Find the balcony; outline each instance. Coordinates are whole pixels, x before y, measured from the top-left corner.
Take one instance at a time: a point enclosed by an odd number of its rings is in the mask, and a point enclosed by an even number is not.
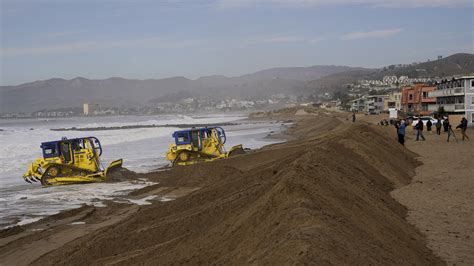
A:
[[[444,97],[455,96],[464,95],[464,87],[457,87],[455,88],[451,88],[439,90],[431,91],[433,92],[428,92],[428,96],[429,98],[436,97]]]
[[[465,110],[464,104],[438,104],[434,105],[428,105],[428,111],[435,112],[439,110],[439,106],[443,106],[444,110],[447,112],[464,112]]]

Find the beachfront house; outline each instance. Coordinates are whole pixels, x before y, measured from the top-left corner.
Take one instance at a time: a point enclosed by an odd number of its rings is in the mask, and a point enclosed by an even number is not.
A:
[[[366,112],[369,114],[380,114],[383,110],[384,112],[384,107],[385,99],[389,96],[385,95],[368,95],[364,96],[366,99],[365,105],[366,103]]]
[[[387,98],[385,98],[384,105],[384,111],[388,111],[390,109],[395,109],[398,111],[402,110],[401,109],[401,103],[402,93],[398,91],[395,91],[388,94]]]
[[[389,96],[385,95],[365,95],[360,98],[356,99],[352,101],[351,110],[351,111],[356,112],[361,112],[369,114],[378,114],[384,111],[385,99]]]
[[[402,110],[405,114],[420,115],[429,115],[435,111],[436,107],[436,96],[430,95],[430,91],[431,92],[435,91],[436,87],[420,83],[415,85],[402,88],[402,97],[401,102]]]
[[[354,112],[363,112],[365,108],[365,98],[362,97],[354,100],[352,100],[351,111]]]
[[[436,105],[431,106],[431,111],[438,111],[439,107],[443,107],[444,111],[448,114],[463,116],[468,120],[469,124],[472,124],[474,120],[474,76],[465,76],[459,78],[445,79],[438,83],[435,90],[429,93],[429,97],[436,97]]]

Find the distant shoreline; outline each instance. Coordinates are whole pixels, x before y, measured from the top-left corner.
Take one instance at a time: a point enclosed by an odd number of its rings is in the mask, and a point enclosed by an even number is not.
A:
[[[133,129],[146,128],[150,128],[171,127],[184,128],[197,127],[201,127],[224,126],[228,126],[239,125],[239,123],[235,123],[227,122],[225,123],[221,123],[215,124],[217,123],[209,124],[172,124],[158,125],[154,124],[150,125],[130,125],[126,126],[104,127],[89,127],[79,128],[75,127],[67,128],[53,128],[49,130],[53,131],[95,131],[116,130]]]

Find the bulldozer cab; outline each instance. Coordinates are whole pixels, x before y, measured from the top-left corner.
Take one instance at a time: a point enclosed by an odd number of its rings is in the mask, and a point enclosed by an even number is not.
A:
[[[96,155],[100,156],[102,154],[102,150],[101,145],[98,139],[94,137],[89,137],[87,138],[81,138],[71,139],[63,138],[62,140],[58,141],[45,142],[41,144],[44,159],[53,158],[60,158],[66,164],[73,164],[75,154],[81,153],[85,149],[91,149],[96,157]]]
[[[175,139],[175,143],[177,146],[182,145],[191,145],[194,151],[201,151],[203,147],[203,143],[212,138],[217,139],[219,145],[223,145],[225,142],[225,132],[222,128],[218,127],[209,127],[211,128],[204,127],[206,128],[193,128],[189,130],[185,130],[177,131],[172,134]]]

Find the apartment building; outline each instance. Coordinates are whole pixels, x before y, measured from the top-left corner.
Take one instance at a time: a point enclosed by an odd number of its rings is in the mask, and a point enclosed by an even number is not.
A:
[[[383,111],[384,111],[384,105],[385,99],[389,96],[385,95],[365,95],[360,98],[352,101],[351,111],[368,113],[369,114],[378,114]]]
[[[425,84],[415,84],[415,85],[407,87],[402,88],[402,94],[401,103],[402,111],[407,114],[420,115],[428,115],[434,112],[435,106],[437,105],[436,101],[436,97],[428,94],[436,90],[436,86],[429,86]]]
[[[452,114],[456,114],[465,116],[469,123],[472,124],[474,120],[474,76],[465,76],[458,78],[454,78],[450,80],[443,80],[437,84],[436,89],[429,93],[429,97],[436,97],[436,105],[432,106],[432,110],[438,110],[438,108],[442,106],[445,112]]]
[[[402,110],[401,101],[402,96],[402,92],[392,92],[388,94],[389,95],[385,98],[384,105],[384,111],[388,111],[390,109],[395,109],[398,111]]]

